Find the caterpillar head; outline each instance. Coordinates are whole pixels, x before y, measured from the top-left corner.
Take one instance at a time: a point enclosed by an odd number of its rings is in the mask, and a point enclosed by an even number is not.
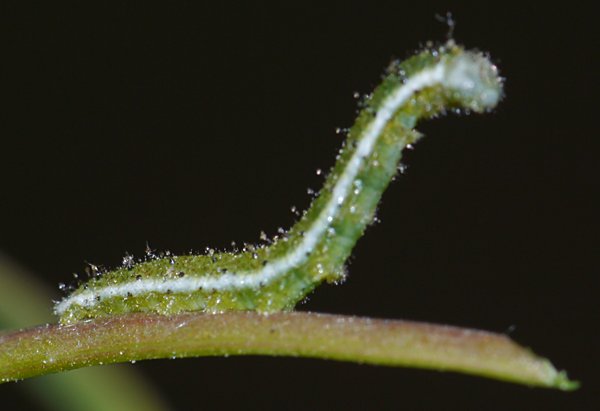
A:
[[[456,100],[459,105],[465,108],[478,112],[489,110],[496,106],[502,96],[502,85],[503,81],[498,72],[497,67],[490,62],[482,53],[469,51],[463,52],[449,56],[445,70],[443,84],[450,90],[452,98]]]

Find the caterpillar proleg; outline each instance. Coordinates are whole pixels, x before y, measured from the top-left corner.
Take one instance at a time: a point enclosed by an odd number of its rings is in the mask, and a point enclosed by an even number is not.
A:
[[[234,310],[273,312],[291,309],[322,281],[336,281],[344,278],[344,265],[353,247],[372,220],[380,197],[397,171],[403,148],[418,141],[420,135],[414,128],[418,120],[430,118],[454,109],[482,112],[494,108],[502,94],[502,81],[495,66],[482,53],[465,50],[451,41],[441,46],[423,51],[401,63],[392,64],[384,80],[367,99],[319,194],[296,224],[268,246],[252,247],[240,253],[217,253],[161,258],[123,267],[91,279],[57,304],[54,310],[65,324],[83,319],[132,312],[152,312],[160,314],[174,314],[187,311],[220,312]]]

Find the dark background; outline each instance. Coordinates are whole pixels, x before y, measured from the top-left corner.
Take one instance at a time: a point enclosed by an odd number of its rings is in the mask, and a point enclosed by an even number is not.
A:
[[[114,268],[126,252],[142,257],[145,245],[178,253],[257,240],[261,229],[270,235],[294,222],[290,206],[307,207],[307,187],[318,188],[322,180],[314,170],[330,168],[342,139],[334,128],[351,126],[357,108],[353,92],[370,93],[392,57],[406,57],[427,40],[443,41],[448,28],[433,17],[451,10],[458,24],[454,33],[458,42],[490,52],[506,79],[506,99],[493,114],[463,118],[451,116],[418,126],[428,136],[404,157],[409,169],[385,193],[378,216],[383,222],[370,228],[355,250],[344,286],[321,286],[299,310],[438,322],[502,332],[550,359],[584,385],[575,393],[536,389],[448,373],[378,367],[304,359],[220,358],[141,362],[133,366],[147,374],[175,408],[354,409],[507,409],[592,410],[597,399],[598,289],[596,285],[598,241],[594,197],[598,190],[597,132],[591,121],[597,114],[597,46],[591,39],[598,20],[590,10],[521,4],[513,7],[489,2],[399,2],[316,5],[198,5],[188,1],[154,8],[146,3],[105,6],[30,6],[1,3],[2,65],[0,128],[0,248],[54,285],[84,271],[86,261]],[[12,384],[1,386],[2,401],[15,401],[14,409],[30,407]]]

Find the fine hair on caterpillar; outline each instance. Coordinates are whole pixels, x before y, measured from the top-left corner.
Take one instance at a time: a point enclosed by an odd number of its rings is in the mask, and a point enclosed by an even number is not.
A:
[[[122,267],[93,278],[56,304],[55,311],[61,318],[61,323],[71,323],[82,319],[136,312],[172,314],[188,311],[221,312],[235,310],[273,312],[291,309],[321,282],[341,280],[344,275],[346,262],[355,244],[372,220],[380,197],[398,170],[403,149],[417,141],[421,136],[414,128],[418,120],[431,118],[451,110],[482,112],[494,108],[502,96],[502,81],[495,66],[483,54],[466,50],[450,41],[441,46],[424,50],[403,62],[392,64],[385,78],[365,102],[321,190],[308,209],[290,230],[283,233],[267,246],[249,247],[238,253],[215,253],[211,251],[204,255],[166,256],[135,264],[130,261]]]

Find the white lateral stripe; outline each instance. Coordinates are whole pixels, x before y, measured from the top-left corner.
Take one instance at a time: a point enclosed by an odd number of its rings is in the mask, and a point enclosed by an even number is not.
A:
[[[55,312],[61,316],[72,304],[87,307],[94,306],[97,302],[96,298],[104,299],[121,296],[136,295],[152,292],[164,293],[169,290],[174,293],[193,292],[199,290],[229,290],[237,288],[253,288],[269,282],[305,261],[309,252],[314,248],[328,227],[328,217],[334,217],[340,207],[338,198],[346,198],[365,158],[371,154],[376,141],[387,123],[402,104],[418,90],[438,84],[445,80],[444,58],[434,66],[414,75],[384,101],[372,122],[359,140],[359,144],[348,165],[336,183],[329,201],[309,230],[306,231],[302,240],[291,252],[256,271],[223,274],[217,277],[206,276],[196,277],[192,275],[171,280],[153,279],[143,279],[104,287],[100,289],[88,290],[75,295],[68,296],[55,306]]]

